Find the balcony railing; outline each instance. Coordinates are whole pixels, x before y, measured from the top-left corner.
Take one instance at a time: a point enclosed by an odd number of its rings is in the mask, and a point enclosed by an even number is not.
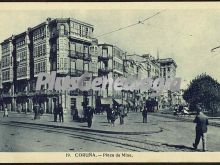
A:
[[[2,96],[4,98],[8,97],[12,97],[13,95],[9,93],[3,93]]]
[[[82,58],[86,61],[91,61],[91,54],[85,53],[84,54],[84,58]]]
[[[98,62],[103,61],[107,61],[111,58],[109,56],[103,57],[105,56],[98,56]]]
[[[19,92],[18,91],[17,96],[27,96],[28,92],[26,91],[21,91],[23,92]]]
[[[76,50],[76,55],[78,59],[83,59],[84,55],[82,52],[77,52]]]
[[[70,32],[66,31],[61,32],[61,30],[56,30],[56,31],[50,34],[50,38],[52,38],[60,36],[67,36],[70,34],[68,33]]]
[[[75,77],[79,77],[83,74],[83,70],[71,70],[70,71],[69,70],[70,76]]]
[[[72,50],[69,50],[69,57],[74,58],[76,58],[76,51]]]
[[[112,69],[105,68],[102,68],[98,69],[98,75],[101,75],[99,76],[104,75],[105,75],[112,71]]]

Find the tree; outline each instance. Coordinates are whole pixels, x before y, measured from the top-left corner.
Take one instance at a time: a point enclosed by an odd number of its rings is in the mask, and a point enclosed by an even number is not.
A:
[[[190,107],[189,109],[192,111],[194,111],[196,110],[195,105],[199,103],[201,103],[204,108],[205,109],[210,112],[211,112],[213,116],[217,111],[220,100],[220,84],[210,76],[203,73],[191,81],[189,86],[184,92],[183,97],[186,102],[189,103]]]

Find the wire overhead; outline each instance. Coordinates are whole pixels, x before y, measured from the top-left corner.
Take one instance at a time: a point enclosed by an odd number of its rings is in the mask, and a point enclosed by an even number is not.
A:
[[[122,30],[135,26],[140,24],[144,24],[144,22],[154,17],[162,12],[163,10],[160,11],[151,16],[146,18],[146,19],[141,20],[136,23],[123,27],[120,28],[106,33],[99,35],[94,38],[96,38],[106,35],[116,32]]]

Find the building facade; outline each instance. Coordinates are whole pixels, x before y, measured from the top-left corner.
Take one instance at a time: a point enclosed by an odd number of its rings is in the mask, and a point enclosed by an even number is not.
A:
[[[160,64],[160,77],[164,78],[165,80],[169,78],[174,78],[176,75],[176,71],[177,65],[175,61],[171,58],[167,58],[163,59],[159,59],[158,61]],[[169,89],[168,91],[164,91],[162,95],[162,101],[163,107],[169,107],[173,105],[178,104],[178,100],[177,102],[179,95],[177,93],[173,92],[172,93]]]
[[[92,58],[89,51],[91,46],[94,41],[92,37],[94,28],[93,25],[70,18],[53,19],[49,18],[46,21],[34,27],[28,29],[22,33],[11,37],[5,40],[1,43],[2,49],[2,73],[3,97],[5,105],[12,111],[21,111],[25,112],[32,111],[33,107],[33,104],[38,103],[44,108],[45,112],[52,113],[54,108],[58,103],[62,103],[64,110],[69,110],[75,108],[77,108],[80,112],[86,104],[92,105],[92,96],[90,92],[85,92],[75,91],[70,94],[44,90],[46,87],[45,85],[40,92],[35,90],[38,73],[51,73],[51,71],[56,71],[58,76],[64,77],[68,75],[79,77],[85,72],[92,72]]]
[[[40,73],[50,73],[55,71],[57,77],[79,77],[87,72],[92,74],[92,79],[99,77],[114,81],[119,77],[126,77],[145,78],[150,77],[154,79],[160,77],[169,78],[175,76],[177,66],[174,60],[170,58],[164,59],[157,59],[149,54],[140,55],[134,54],[128,54],[117,46],[109,44],[99,44],[97,39],[93,38],[93,33],[94,29],[93,25],[77,20],[70,18],[59,18],[53,19],[49,18],[36,26],[27,28],[27,30],[19,34],[10,36],[1,43],[1,76],[0,81],[2,81],[1,100],[1,104],[7,107],[10,111],[27,112],[32,112],[34,104],[38,104],[43,108],[45,113],[53,113],[55,106],[61,103],[66,113],[77,113],[82,118],[85,107],[89,105],[93,107],[99,107],[103,104],[126,104],[129,102],[134,105],[138,102],[144,102],[144,100],[149,99],[150,93],[155,91],[124,91],[108,90],[109,81],[104,90],[96,91],[81,91],[78,89],[70,92],[64,91],[47,90],[47,84],[41,86],[41,90],[36,91],[36,83]],[[168,93],[168,99],[173,94]],[[153,98],[158,100],[158,98]]]
[[[100,53],[98,57],[98,76],[101,77],[108,79],[116,80],[118,77],[122,77],[124,73],[123,66],[123,61],[125,58],[125,54],[127,53],[118,47],[110,44],[100,44],[98,45],[100,52]],[[97,101],[97,105],[108,104],[112,102],[112,97],[116,102],[121,103],[122,103],[122,101],[123,95],[121,91],[112,90],[108,90],[108,86],[106,86],[106,90],[102,91],[99,92]]]

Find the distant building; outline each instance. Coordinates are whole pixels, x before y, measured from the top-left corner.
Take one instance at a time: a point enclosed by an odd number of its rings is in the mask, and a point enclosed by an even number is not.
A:
[[[175,61],[171,58],[167,58],[163,59],[159,59],[158,61],[160,64],[160,77],[167,78],[172,78],[176,76],[176,71],[177,65]]]
[[[166,58],[164,59],[159,59],[158,61],[160,64],[160,77],[167,79],[168,78],[174,78],[176,75],[176,71],[177,65],[175,61],[171,58]],[[176,104],[177,104],[179,103],[175,100],[179,99],[177,98],[178,94],[175,93],[168,90],[163,93],[163,106],[170,106]]]

